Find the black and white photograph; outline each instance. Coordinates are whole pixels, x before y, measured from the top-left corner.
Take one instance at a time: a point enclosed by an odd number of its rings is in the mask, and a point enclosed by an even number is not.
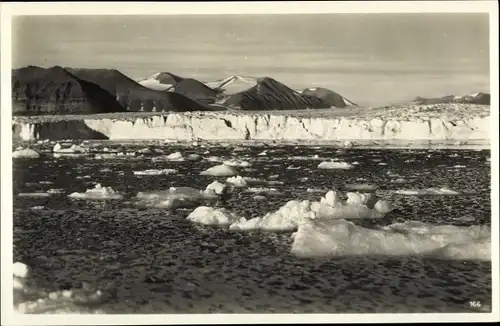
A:
[[[498,294],[498,5],[496,1],[369,2],[281,2],[161,3],[32,3],[2,3],[2,94],[2,325],[62,325],[118,323],[245,322],[434,321],[499,321]]]

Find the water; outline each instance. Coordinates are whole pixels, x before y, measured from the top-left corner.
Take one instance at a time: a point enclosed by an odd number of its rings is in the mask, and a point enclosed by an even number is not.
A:
[[[271,76],[293,88],[328,87],[360,105],[372,106],[411,100],[417,96],[438,97],[451,94],[462,95],[489,91],[489,29],[488,14],[443,13],[437,14],[345,14],[299,15],[131,16],[35,16],[13,17],[13,66],[38,65],[49,67],[55,65],[86,68],[116,68],[132,78],[147,77],[157,72],[164,71],[208,81],[220,79],[233,75]]]
[[[468,306],[470,301],[480,301],[483,307],[491,307],[491,263],[486,261],[447,260],[420,256],[378,257],[360,256],[301,259],[290,254],[292,232],[229,232],[226,228],[195,225],[186,219],[190,209],[173,212],[160,209],[135,207],[132,202],[137,192],[167,189],[172,186],[188,186],[202,190],[216,178],[198,174],[215,163],[205,160],[197,162],[152,162],[153,154],[142,158],[97,160],[89,156],[55,158],[48,153],[40,159],[18,159],[14,161],[14,259],[31,266],[35,285],[47,291],[81,288],[84,283],[102,290],[103,297],[95,306],[81,305],[81,309],[97,309],[111,313],[221,313],[240,312],[267,313],[430,312],[465,312],[478,311]],[[367,228],[414,220],[444,225],[490,225],[490,178],[489,151],[416,149],[409,150],[341,149],[326,147],[277,146],[266,149],[268,156],[258,156],[265,148],[253,147],[191,147],[159,145],[155,142],[126,145],[106,141],[91,143],[95,153],[105,147],[130,152],[146,147],[163,150],[167,154],[177,151],[214,156],[243,159],[252,163],[252,167],[242,170],[242,176],[265,179],[274,174],[284,185],[271,185],[282,193],[259,201],[243,189],[237,190],[225,205],[231,211],[251,217],[274,211],[291,199],[318,199],[325,192],[311,193],[306,189],[343,189],[346,184],[365,183],[377,185],[377,195],[392,202],[395,209],[383,219],[354,222]],[[96,181],[126,194],[123,200],[97,201],[71,200],[65,196],[75,191],[82,192],[93,187]],[[442,185],[459,190],[469,189],[473,194],[458,196],[405,197],[393,194],[394,190],[406,188],[428,188]],[[316,169],[321,160],[312,160],[313,155],[360,163],[355,169],[329,171]],[[133,170],[173,168],[180,170],[177,175],[133,176]],[[64,193],[42,198],[16,197],[21,192],[46,191],[52,188],[62,188]],[[391,183],[388,171],[399,174],[407,180],[406,184]],[[42,145],[47,150],[54,145]],[[292,165],[300,169],[286,169]]]

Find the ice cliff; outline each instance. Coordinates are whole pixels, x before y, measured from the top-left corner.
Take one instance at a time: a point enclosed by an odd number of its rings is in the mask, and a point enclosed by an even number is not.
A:
[[[201,112],[167,113],[144,116],[130,116],[122,115],[113,117],[109,115],[62,118],[58,117],[31,117],[15,118],[12,124],[14,139],[28,140],[49,139],[106,139],[115,140],[166,139],[189,140],[193,139],[216,140],[333,140],[485,140],[490,139],[490,106],[478,105],[454,104],[450,106],[417,106],[409,108],[390,108],[355,110],[350,108],[348,111],[322,110],[293,113],[287,112],[259,113],[253,112],[244,113],[238,112]]]

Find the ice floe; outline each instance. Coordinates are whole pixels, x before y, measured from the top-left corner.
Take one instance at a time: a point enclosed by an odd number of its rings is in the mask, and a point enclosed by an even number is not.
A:
[[[212,203],[220,198],[219,196],[224,194],[226,186],[217,182],[213,182],[207,186],[205,190],[199,190],[189,187],[172,187],[167,190],[144,192],[139,192],[136,197],[137,200],[136,205],[148,207],[172,209],[185,208],[191,208],[206,202]]]
[[[216,209],[212,207],[201,206],[196,208],[193,212],[188,215],[187,219],[193,222],[206,225],[219,225],[223,226],[232,224],[241,218],[225,209]]]
[[[200,172],[200,175],[211,176],[226,176],[228,177],[233,176],[237,176],[239,173],[237,169],[231,166],[225,164],[221,164],[210,168],[204,171]]]
[[[183,161],[185,160],[181,152],[175,152],[163,157],[167,160],[172,161]]]
[[[81,146],[74,144],[70,146],[72,147],[66,148],[61,148],[63,147],[59,144],[61,143],[56,143],[53,148],[53,152],[55,153],[62,154],[66,153],[68,154],[83,153],[87,153],[88,151],[88,149]]]
[[[355,167],[353,165],[346,162],[339,162],[327,161],[323,161],[325,162],[321,162],[318,166],[319,169],[351,169]]]
[[[51,195],[45,192],[33,192],[31,193],[19,193],[18,196],[21,197],[48,197]]]
[[[378,188],[376,185],[368,184],[347,184],[343,187],[347,190],[352,191],[374,191]]]
[[[167,175],[176,174],[178,171],[175,169],[147,169],[149,170],[139,171],[133,171],[134,176],[135,175],[144,176],[150,176]]]
[[[320,201],[311,202],[308,200],[292,200],[288,202],[277,211],[272,213],[269,213],[262,217],[258,217],[248,220],[242,218],[239,222],[231,224],[230,230],[243,230],[260,229],[272,231],[279,231],[294,230],[301,224],[308,220],[323,219],[355,219],[382,218],[386,213],[390,211],[390,205],[384,201],[376,199],[375,196],[358,193],[347,193],[347,200],[342,200],[338,192],[334,191],[328,191]],[[368,206],[374,206],[372,209]]]
[[[99,199],[122,199],[124,196],[118,193],[110,187],[104,187],[99,183],[92,189],[88,189],[85,193],[81,193],[75,192],[68,195],[68,197],[76,199],[101,200]]]
[[[397,190],[393,193],[400,195],[411,196],[419,196],[440,195],[460,195],[464,193],[447,187],[440,187],[442,188],[438,188],[416,189],[403,189]]]
[[[224,193],[226,189],[226,185],[221,183],[217,181],[214,181],[206,187],[205,192],[205,193],[210,194],[222,195]]]
[[[40,155],[37,151],[27,148],[25,149],[20,149],[16,150],[12,153],[12,157],[15,158],[39,158],[40,156]]]
[[[197,161],[202,160],[202,159],[201,155],[197,154],[190,154],[188,155],[187,155],[186,159],[192,161]]]
[[[350,221],[328,219],[314,220],[310,219],[299,225],[298,230],[294,235],[294,240],[291,250],[293,254],[303,257],[328,256],[375,255],[388,255],[392,256],[409,255],[428,255],[454,259],[467,259],[490,260],[491,251],[490,229],[486,226],[461,227],[446,225],[436,225],[413,221],[393,224],[385,227],[370,229],[356,225]]]
[[[227,160],[223,162],[223,164],[234,167],[250,167],[252,166],[251,163],[247,162],[248,161],[231,160]]]
[[[238,175],[238,176],[228,178],[226,181],[226,183],[231,185],[235,187],[246,187],[247,185],[247,183],[245,179]]]

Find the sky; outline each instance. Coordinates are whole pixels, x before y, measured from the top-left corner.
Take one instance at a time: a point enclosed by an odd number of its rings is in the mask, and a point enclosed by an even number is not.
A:
[[[271,77],[295,89],[310,87],[327,87],[361,105],[374,106],[410,100],[417,96],[463,95],[480,91],[489,93],[489,23],[487,14],[443,13],[437,14],[375,14],[225,15],[196,16],[182,15],[158,16],[22,16],[13,18],[12,53],[14,68],[30,65],[90,68],[115,68],[134,79],[147,77],[157,72],[165,71],[205,81],[212,81],[235,75],[259,77],[266,76]]]

